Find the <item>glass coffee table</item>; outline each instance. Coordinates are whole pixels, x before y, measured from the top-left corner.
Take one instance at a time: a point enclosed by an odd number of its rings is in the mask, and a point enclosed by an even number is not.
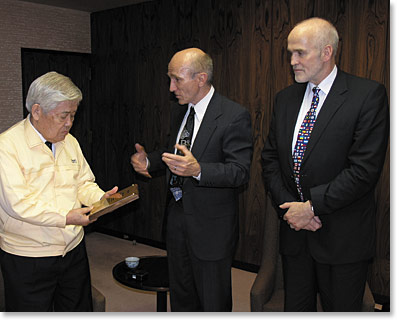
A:
[[[138,267],[134,270],[130,269],[126,266],[125,261],[118,263],[113,269],[113,277],[120,283],[131,288],[149,291],[153,291],[157,293],[157,312],[167,312],[167,293],[169,290],[168,267],[167,256],[147,256],[145,257],[140,257],[140,262]],[[147,274],[140,281],[140,276],[135,272],[146,272]]]

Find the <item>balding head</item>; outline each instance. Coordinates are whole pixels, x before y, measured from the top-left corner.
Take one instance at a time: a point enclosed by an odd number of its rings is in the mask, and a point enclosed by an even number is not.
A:
[[[195,105],[203,98],[207,95],[211,87],[211,80],[213,67],[211,57],[198,48],[190,48],[178,52],[173,56],[168,66],[168,75],[170,79],[170,91],[173,92],[181,105],[191,103]]]
[[[317,49],[321,50],[328,45],[332,46],[332,56],[335,57],[338,47],[339,37],[336,28],[328,21],[324,19],[316,17],[314,17],[303,21],[297,24],[290,33],[288,38],[295,36],[298,37],[308,37],[313,44]]]
[[[338,38],[336,30],[328,21],[318,18],[312,18],[304,21],[295,26],[288,36],[288,50],[291,54],[291,61],[296,81],[301,83],[304,82],[310,82],[317,85],[329,75],[335,66],[335,55],[337,48]]]
[[[207,83],[211,84],[213,73],[213,63],[211,57],[199,48],[189,48],[178,52],[171,58],[170,65],[178,66],[178,65],[191,71],[194,76],[197,73],[206,73],[208,77],[207,78]]]

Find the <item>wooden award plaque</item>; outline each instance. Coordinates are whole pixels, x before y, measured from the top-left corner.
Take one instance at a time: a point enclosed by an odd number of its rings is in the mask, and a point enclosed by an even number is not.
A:
[[[93,204],[93,208],[89,214],[90,220],[94,220],[127,204],[139,198],[138,184],[134,184],[120,191],[108,198],[103,199]]]

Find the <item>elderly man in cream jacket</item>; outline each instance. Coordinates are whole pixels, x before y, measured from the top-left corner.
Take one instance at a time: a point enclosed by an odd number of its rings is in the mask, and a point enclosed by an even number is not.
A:
[[[117,186],[106,193],[94,182],[95,178],[83,155],[77,140],[69,133],[79,104],[82,98],[82,93],[69,78],[55,72],[49,72],[36,79],[30,86],[25,104],[30,113],[27,117],[0,135],[0,260],[4,280],[6,311],[91,311],[92,307],[90,277],[83,227],[91,223],[87,215],[93,203],[116,192]]]

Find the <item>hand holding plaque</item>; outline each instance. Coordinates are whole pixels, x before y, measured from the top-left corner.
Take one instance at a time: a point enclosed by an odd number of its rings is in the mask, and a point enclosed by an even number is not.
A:
[[[94,220],[98,218],[103,215],[113,211],[139,198],[138,185],[134,184],[114,194],[110,198],[105,198],[93,204],[93,208],[89,214],[90,220]]]

